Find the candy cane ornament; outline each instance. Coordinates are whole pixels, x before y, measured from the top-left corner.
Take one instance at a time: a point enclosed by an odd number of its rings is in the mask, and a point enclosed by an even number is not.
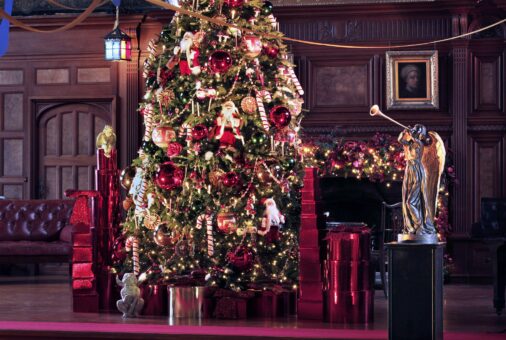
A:
[[[206,223],[207,242],[208,244],[208,255],[211,256],[214,254],[214,248],[213,227],[213,216],[209,214],[203,214],[199,216],[198,215],[196,227],[197,229],[201,229],[203,225],[203,222],[205,219]]]
[[[299,95],[302,96],[304,95],[304,91],[295,73],[293,68],[289,67],[288,66],[287,70],[290,77]]]
[[[144,117],[145,129],[144,140],[147,141],[151,140],[152,131],[154,126],[153,119],[153,108],[151,104],[147,104],[144,109]]]
[[[257,91],[255,97],[263,128],[264,128],[265,131],[269,131],[270,127],[270,125],[267,118],[265,106],[264,107],[263,100],[262,91]]]
[[[132,248],[133,256],[132,255],[133,261],[133,267],[134,273],[136,276],[138,275],[140,270],[139,251],[139,240],[135,237],[133,240]]]

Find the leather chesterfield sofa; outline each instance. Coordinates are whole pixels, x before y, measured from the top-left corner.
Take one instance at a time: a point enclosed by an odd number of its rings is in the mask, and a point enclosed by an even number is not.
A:
[[[71,239],[72,227],[69,222],[74,202],[73,200],[0,200],[0,263],[20,263],[69,262],[72,252]]]

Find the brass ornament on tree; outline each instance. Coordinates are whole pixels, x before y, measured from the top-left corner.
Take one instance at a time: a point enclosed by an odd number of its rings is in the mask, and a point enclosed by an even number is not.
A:
[[[244,112],[248,114],[252,114],[256,113],[257,109],[257,103],[255,98],[251,96],[245,96],[241,101],[241,108]]]
[[[160,246],[174,246],[177,242],[179,240],[179,236],[176,231],[172,230],[168,227],[167,223],[163,223],[159,225],[155,228],[153,239],[156,244]]]

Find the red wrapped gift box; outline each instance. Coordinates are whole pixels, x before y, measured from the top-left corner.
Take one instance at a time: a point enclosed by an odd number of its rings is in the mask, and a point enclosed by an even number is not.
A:
[[[373,289],[372,284],[371,269],[368,261],[332,261],[324,260],[324,290],[349,291],[354,291],[369,290]]]
[[[248,317],[272,318],[279,317],[286,317],[295,314],[296,310],[295,304],[296,304],[296,291],[278,291],[266,290],[264,291],[256,291],[254,297],[248,302]]]
[[[245,319],[248,315],[248,302],[254,295],[252,291],[236,292],[230,290],[211,288],[213,287],[208,287],[204,293],[203,318],[233,319]]]
[[[324,312],[326,321],[337,323],[346,323],[350,324],[357,323],[367,323],[373,321],[374,311],[373,309],[374,291],[357,291],[339,292],[334,290],[332,291],[324,291]]]
[[[347,261],[370,260],[370,248],[371,244],[370,235],[370,230],[366,227],[349,227],[343,226],[332,229],[328,234],[325,240],[327,241],[327,260],[343,261]]]
[[[158,284],[156,285],[140,285],[141,295],[144,300],[144,304],[143,308],[141,312],[142,315],[168,315],[168,306],[167,285]]]

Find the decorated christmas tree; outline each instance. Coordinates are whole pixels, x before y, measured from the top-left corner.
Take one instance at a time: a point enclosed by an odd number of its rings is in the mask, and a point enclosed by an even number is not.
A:
[[[302,167],[299,156],[300,141],[298,135],[303,91],[295,75],[269,2],[258,0],[202,0],[177,2],[181,9],[191,11],[211,19],[176,12],[171,22],[148,46],[149,56],[143,65],[147,89],[139,110],[144,119],[145,133],[138,157],[122,174],[121,181],[129,193],[123,204],[128,213],[121,236],[117,241],[115,254],[116,270],[121,273],[132,272],[152,282],[173,282],[205,278],[208,285],[238,290],[257,285],[264,287],[279,285],[291,287],[298,283],[298,237]],[[120,246],[122,240],[126,243],[123,251]]]

